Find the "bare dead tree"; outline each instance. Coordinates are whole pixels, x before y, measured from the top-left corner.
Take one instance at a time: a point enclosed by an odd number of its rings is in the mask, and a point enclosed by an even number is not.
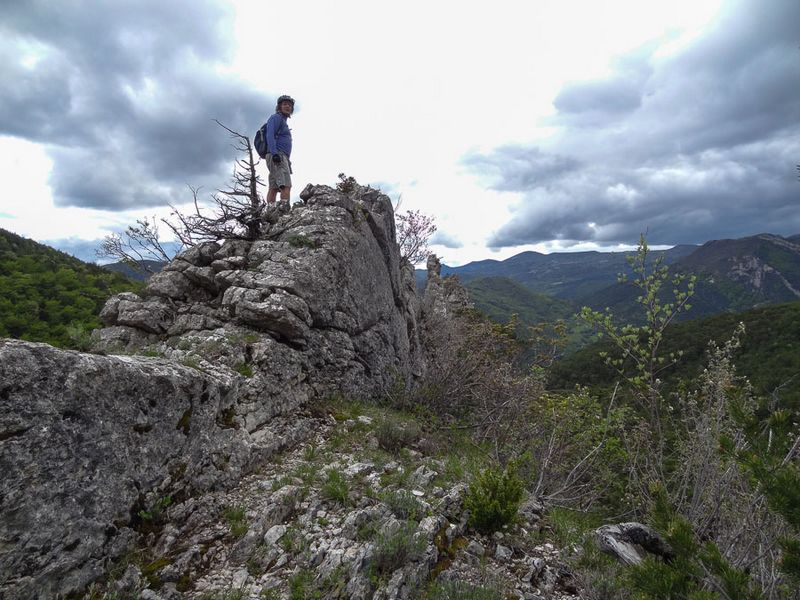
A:
[[[233,130],[216,120],[217,124],[228,132],[233,140],[233,147],[243,156],[235,161],[229,188],[212,194],[213,204],[210,210],[203,210],[198,200],[199,188],[190,187],[193,195],[194,212],[186,214],[172,206],[171,216],[173,220],[163,220],[183,245],[190,246],[203,242],[227,239],[239,239],[254,240],[260,236],[263,225],[262,217],[267,204],[259,193],[259,187],[265,186],[256,172],[257,160],[249,137]]]
[[[159,219],[169,229],[178,242],[179,250],[202,242],[238,239],[255,240],[260,236],[265,222],[263,218],[267,205],[259,190],[265,186],[256,171],[258,159],[249,137],[231,129],[215,119],[217,124],[228,132],[239,155],[235,161],[229,187],[217,191],[211,195],[211,207],[202,207],[199,197],[199,188],[189,186],[193,197],[194,211],[185,213],[171,205],[170,217]],[[157,222],[154,218],[138,220],[136,226],[129,226],[123,234],[114,233],[105,237],[96,253],[97,257],[116,259],[140,271],[152,273],[143,261],[150,260],[169,262],[175,254],[167,251],[160,239]]]
[[[146,217],[137,221],[136,225],[128,226],[122,234],[114,233],[105,237],[95,255],[99,258],[110,258],[115,259],[138,271],[151,274],[155,271],[148,265],[147,261],[153,261],[162,263],[171,260],[172,254],[161,244],[156,217],[150,219]]]

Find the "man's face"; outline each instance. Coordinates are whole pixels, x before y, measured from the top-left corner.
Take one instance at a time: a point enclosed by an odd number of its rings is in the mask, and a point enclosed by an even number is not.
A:
[[[288,116],[292,114],[293,110],[293,106],[291,102],[287,101],[284,101],[280,103],[280,112],[285,115]]]

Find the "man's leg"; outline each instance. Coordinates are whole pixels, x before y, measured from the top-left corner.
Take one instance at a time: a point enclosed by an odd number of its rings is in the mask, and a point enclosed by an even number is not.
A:
[[[275,202],[280,191],[280,200],[288,203],[290,198],[291,182],[290,168],[288,157],[283,156],[281,162],[276,164],[273,160],[272,155],[267,155],[267,163],[269,174],[268,182],[269,188],[267,196],[267,201],[270,205]]]

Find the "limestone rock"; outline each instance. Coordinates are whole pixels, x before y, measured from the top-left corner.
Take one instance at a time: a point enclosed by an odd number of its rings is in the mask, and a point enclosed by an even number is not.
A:
[[[195,492],[241,477],[244,465],[231,462],[216,467],[214,462],[235,452],[246,458],[246,436],[218,426],[219,415],[235,388],[234,381],[217,379],[183,366],[156,359],[88,355],[15,340],[0,340],[0,457],[2,512],[0,535],[4,548],[0,561],[0,597],[50,597],[79,590],[104,572],[107,558],[123,553],[134,535],[139,511],[148,511],[162,498]]]
[[[499,561],[507,561],[511,559],[513,555],[513,550],[509,547],[498,544],[495,550],[495,559]]]
[[[319,394],[341,393],[364,400],[381,394],[399,379],[407,386],[424,371],[424,361],[419,340],[418,307],[412,267],[401,264],[390,199],[377,191],[356,185],[347,195],[325,186],[309,186],[303,192],[306,202],[278,208],[265,238],[256,241],[228,240],[221,244],[202,244],[185,251],[150,280],[141,298],[122,294],[108,300],[101,319],[108,327],[124,327],[159,336],[159,342],[176,348],[187,332],[239,326],[255,329],[296,350],[303,350],[310,383]],[[124,341],[117,333],[111,341],[97,334],[97,348],[107,352],[120,350],[105,343]],[[136,351],[142,336],[130,335],[125,351]],[[215,314],[199,313],[198,306],[213,307]]]
[[[674,557],[674,553],[670,546],[652,528],[639,523],[631,522],[612,525],[604,525],[595,531],[594,538],[600,550],[616,558],[626,564],[640,564],[648,553],[668,558]]]
[[[518,510],[519,515],[526,521],[530,523],[538,521],[544,512],[544,505],[536,499],[532,494],[523,501]]]

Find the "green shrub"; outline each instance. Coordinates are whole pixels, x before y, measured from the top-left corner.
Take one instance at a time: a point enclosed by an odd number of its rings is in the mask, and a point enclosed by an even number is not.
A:
[[[252,365],[245,363],[241,363],[236,366],[234,370],[245,377],[253,377],[254,371]]]
[[[309,248],[313,249],[318,247],[318,242],[307,237],[303,235],[293,234],[287,240],[290,245],[297,248]]]
[[[180,363],[185,366],[202,372],[206,372],[201,365],[199,357],[192,355],[191,356],[187,356],[181,359]]]
[[[406,520],[419,521],[424,514],[424,510],[422,505],[412,493],[406,490],[400,490],[396,491],[388,491],[381,494],[381,499],[398,519]]]
[[[81,323],[75,323],[66,326],[65,330],[68,341],[68,347],[83,351],[89,351],[92,346],[91,332],[87,330],[85,325]]]
[[[403,566],[409,561],[418,558],[426,548],[426,542],[422,537],[416,536],[417,528],[414,523],[406,522],[393,531],[380,533],[376,536],[373,556],[371,565],[376,575],[384,576]]]
[[[350,400],[339,394],[334,394],[325,400],[321,405],[325,410],[325,414],[330,414],[338,422],[343,422],[349,420],[355,419],[363,414],[363,406],[359,402]]]
[[[546,527],[541,533],[541,541],[551,541],[559,547],[567,547],[584,544],[586,540],[586,534],[601,526],[605,521],[600,515],[561,507],[550,507],[543,517],[542,524]]]
[[[344,475],[340,472],[336,470],[330,470],[327,474],[327,478],[321,489],[323,497],[343,505],[349,504],[349,485]]]
[[[149,510],[142,510],[138,511],[138,516],[142,521],[160,525],[163,520],[166,510],[172,503],[172,499],[170,495],[166,495],[157,499],[150,508]]]
[[[294,556],[299,555],[309,548],[309,542],[296,527],[290,527],[282,537],[280,538],[279,543],[282,549],[288,554]]]
[[[306,462],[312,462],[316,459],[318,454],[318,449],[313,443],[306,446],[303,451],[303,457]]]
[[[514,467],[510,466],[503,470],[488,468],[477,475],[470,485],[465,500],[465,506],[470,512],[469,524],[476,530],[486,533],[491,533],[514,521],[520,503],[523,497],[523,484]]]
[[[286,486],[294,484],[294,477],[288,474],[279,477],[271,481],[271,491],[275,492]]]
[[[249,527],[247,522],[245,509],[241,506],[230,506],[224,512],[225,519],[228,523],[232,535],[237,538],[242,537],[247,532]]]
[[[356,539],[359,541],[372,541],[376,538],[380,530],[381,522],[379,518],[371,518],[358,527],[356,534]]]
[[[220,411],[216,420],[218,425],[223,428],[230,429],[238,429],[239,426],[235,419],[236,415],[235,406],[230,406]]]
[[[291,600],[307,600],[315,598],[319,598],[322,596],[317,591],[313,589],[314,581],[314,576],[313,572],[307,569],[301,569],[289,578],[289,591]]]
[[[140,353],[141,356],[149,357],[154,358],[162,358],[165,356],[164,353],[153,349],[143,349]]]
[[[735,458],[743,470],[762,490],[770,510],[783,518],[788,526],[779,540],[782,552],[780,568],[794,586],[800,588],[800,463],[797,459],[798,455],[797,439],[798,435],[797,414],[785,409],[773,411],[763,419],[748,408],[747,393],[744,389],[728,390],[731,411],[735,420],[743,429],[747,443],[743,448],[737,448],[735,441],[728,436],[722,436],[721,445],[724,453]]]
[[[246,561],[245,565],[249,575],[254,578],[257,579],[265,572],[269,565],[269,554],[270,550],[265,543],[261,542],[254,549]]]
[[[591,535],[587,535],[580,543],[581,552],[568,559],[577,587],[583,591],[583,596],[588,600],[627,600],[629,596],[623,572],[627,568],[624,564],[599,549],[595,541]],[[566,546],[557,543],[561,548]]]
[[[761,600],[765,597],[752,584],[749,574],[731,565],[713,542],[709,541],[700,546],[691,525],[685,518],[678,514],[670,504],[666,492],[662,486],[654,485],[652,489],[654,500],[651,519],[657,531],[661,532],[676,555],[668,562],[648,555],[641,564],[629,567],[626,573],[627,589],[631,591],[633,599],[668,598],[688,598],[692,600],[713,599],[723,597],[744,600]],[[723,595],[708,591],[709,582],[713,582],[713,588],[720,590]]]
[[[413,423],[403,424],[390,418],[380,420],[376,427],[375,432],[379,447],[388,452],[396,455],[403,448],[408,447],[418,440],[420,433],[419,428]]]
[[[353,192],[358,184],[355,178],[347,175],[343,173],[339,173],[338,176],[339,181],[336,185],[336,189],[340,192],[345,193],[349,193]]]
[[[245,592],[241,589],[232,590],[222,591],[223,590],[205,592],[200,598],[200,600],[243,600],[246,596]]]
[[[301,480],[306,485],[313,485],[316,481],[318,473],[318,467],[312,464],[301,464],[293,471],[293,476]]]

